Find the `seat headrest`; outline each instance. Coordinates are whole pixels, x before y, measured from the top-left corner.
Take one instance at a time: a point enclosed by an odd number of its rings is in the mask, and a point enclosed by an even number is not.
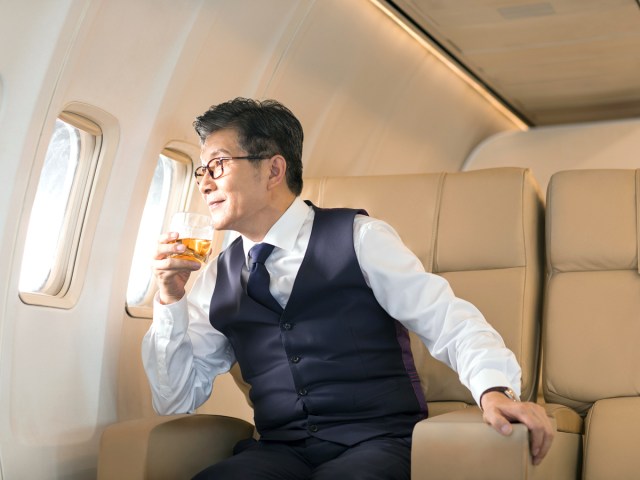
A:
[[[639,242],[640,202],[638,192],[640,188],[639,170],[622,170],[577,170],[558,172],[551,179],[547,193],[547,225],[548,265],[555,271],[626,270],[635,269],[639,272],[638,259],[640,248]]]
[[[434,272],[444,272],[498,269],[525,266],[526,258],[523,225],[528,225],[535,221],[539,214],[537,207],[540,192],[530,170],[514,168],[498,168],[447,174],[444,180],[440,210]]]
[[[427,174],[378,176],[305,178],[302,198],[310,200],[319,207],[327,206],[338,207],[363,208],[372,216],[392,224],[408,247],[419,257],[427,271],[432,271],[433,266],[441,192],[445,174],[441,173]]]

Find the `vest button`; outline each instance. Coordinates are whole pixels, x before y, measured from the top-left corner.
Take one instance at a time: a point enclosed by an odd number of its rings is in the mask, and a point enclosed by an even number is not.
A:
[[[287,331],[292,329],[293,327],[293,325],[292,324],[287,322],[282,324],[282,329]]]
[[[308,428],[309,431],[314,433],[318,431],[319,429],[320,428],[316,425],[309,425]]]
[[[308,392],[305,388],[302,388],[298,390],[298,394],[301,396],[306,396]]]
[[[291,357],[290,361],[293,363],[298,363],[301,359],[301,357],[297,355],[295,355]]]

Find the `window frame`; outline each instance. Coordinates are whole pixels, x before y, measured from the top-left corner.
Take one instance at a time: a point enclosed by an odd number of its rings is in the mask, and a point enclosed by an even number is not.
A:
[[[50,278],[54,274],[53,269],[57,270],[57,276],[63,271],[63,280],[60,289],[54,293],[42,291],[36,292],[20,290],[19,281],[22,271],[22,259],[27,253],[24,249],[29,225],[46,155],[54,130],[53,126],[42,133],[49,133],[46,139],[41,135],[36,155],[42,161],[35,164],[33,169],[41,168],[38,176],[33,175],[29,183],[30,199],[29,210],[24,211],[22,222],[23,242],[23,250],[16,263],[16,289],[20,300],[25,304],[33,306],[43,306],[64,309],[71,309],[77,304],[83,287],[100,205],[105,193],[119,139],[119,124],[112,115],[94,106],[80,102],[69,102],[53,119],[52,125],[59,119],[77,128],[95,136],[94,147],[88,158],[80,156],[78,168],[87,171],[85,179],[75,179],[69,197],[80,203],[65,212],[59,243],[67,244],[67,251],[61,256],[58,252]],[[48,279],[45,285],[52,283]],[[85,161],[88,165],[80,165]],[[73,216],[70,211],[77,212]]]
[[[174,213],[178,211],[187,210],[190,204],[195,186],[193,174],[194,170],[194,162],[192,157],[184,151],[171,145],[164,147],[159,155],[165,156],[169,159],[186,166],[186,170],[183,179],[182,184],[180,188],[176,188],[170,192],[165,211],[162,220],[160,231],[163,232],[167,229],[171,218]],[[152,318],[153,310],[153,299],[158,289],[152,275],[147,285],[147,291],[142,297],[142,301],[134,305],[129,305],[129,299],[125,297],[125,310],[130,317],[139,318]],[[131,272],[128,279],[126,297],[128,297],[129,283],[131,280]],[[171,185],[179,185],[179,179],[174,179]],[[132,254],[132,265],[136,247],[134,245],[134,250]],[[147,192],[147,197],[151,187],[151,183]],[[138,238],[136,234],[136,245]],[[145,209],[147,207],[145,199]]]

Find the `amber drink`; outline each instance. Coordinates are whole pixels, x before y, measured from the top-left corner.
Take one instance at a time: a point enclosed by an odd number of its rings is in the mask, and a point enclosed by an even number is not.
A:
[[[190,260],[196,260],[204,264],[209,256],[213,234],[213,229],[210,216],[187,212],[179,212],[173,215],[170,225],[169,231],[178,233],[178,239],[169,243],[181,243],[186,246],[185,252],[172,255],[172,257]]]

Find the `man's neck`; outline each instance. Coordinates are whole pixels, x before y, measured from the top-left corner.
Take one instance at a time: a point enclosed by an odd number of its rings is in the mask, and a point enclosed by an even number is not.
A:
[[[262,212],[261,219],[257,222],[251,225],[248,225],[245,231],[239,232],[250,240],[257,243],[262,241],[269,231],[288,209],[296,198],[294,194],[283,195],[271,202]]]

